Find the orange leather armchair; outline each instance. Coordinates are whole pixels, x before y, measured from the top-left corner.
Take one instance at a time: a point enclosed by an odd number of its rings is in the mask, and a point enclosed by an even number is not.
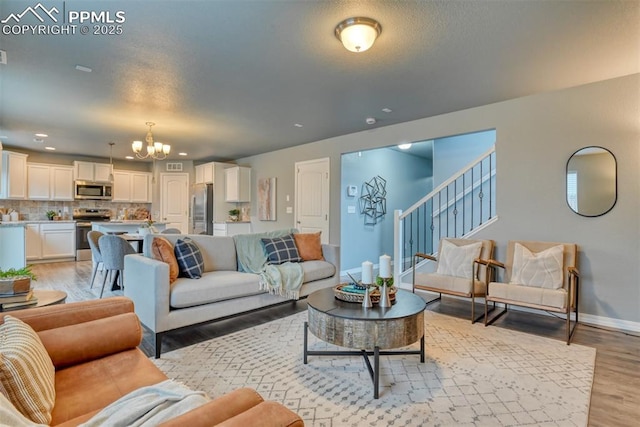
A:
[[[56,397],[51,425],[62,426],[76,426],[88,420],[109,404],[136,389],[161,382],[168,378],[137,347],[141,342],[142,330],[130,299],[122,297],[72,303],[10,312],[9,314],[27,323],[37,332],[54,364]],[[255,390],[244,388],[220,397],[165,424],[169,426],[187,425],[191,427],[220,425],[225,426],[304,426],[303,422],[295,413],[275,402],[265,402]],[[0,312],[0,321],[4,322],[4,314]]]

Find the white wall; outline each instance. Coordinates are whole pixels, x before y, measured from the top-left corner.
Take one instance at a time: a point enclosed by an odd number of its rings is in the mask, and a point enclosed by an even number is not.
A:
[[[497,259],[504,259],[508,239],[527,239],[574,242],[580,246],[579,267],[581,275],[580,311],[588,314],[640,323],[640,136],[640,73],[623,77],[554,92],[539,94],[503,102],[333,138],[238,160],[253,168],[253,200],[255,200],[255,180],[261,176],[278,176],[278,222],[268,224],[269,228],[293,227],[293,214],[285,214],[285,206],[294,206],[293,201],[284,202],[284,194],[293,196],[294,162],[324,157],[331,158],[331,207],[330,242],[340,242],[340,155],[344,153],[412,141],[417,141],[496,128],[497,184],[497,206],[499,221],[481,233],[481,237],[494,239],[497,243]],[[577,215],[568,208],[565,199],[565,170],[567,159],[579,148],[593,145],[604,146],[618,158],[618,201],[612,211],[602,217],[588,218]],[[254,231],[266,229],[265,224],[253,221]]]

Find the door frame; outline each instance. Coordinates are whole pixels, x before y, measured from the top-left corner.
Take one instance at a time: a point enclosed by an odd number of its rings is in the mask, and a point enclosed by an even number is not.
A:
[[[294,188],[295,200],[294,207],[295,205],[294,214],[294,227],[298,228],[299,201],[298,194],[299,183],[298,180],[298,167],[302,165],[317,163],[324,163],[326,166],[325,170],[327,175],[327,190],[326,213],[327,233],[322,233],[321,238],[323,243],[329,243],[329,237],[331,226],[331,217],[330,213],[331,205],[331,199],[330,194],[331,190],[330,181],[331,166],[330,161],[330,157],[319,158],[310,160],[295,162],[294,165]]]
[[[166,213],[164,210],[164,206],[163,201],[166,196],[165,191],[163,187],[163,181],[164,177],[169,176],[180,176],[185,177],[187,182],[186,199],[185,204],[186,202],[187,215],[185,221],[187,231],[183,234],[188,234],[189,230],[191,214],[190,209],[191,211],[190,199],[191,201],[191,188],[190,186],[191,182],[189,173],[160,173],[159,180],[159,191],[160,213],[160,219],[164,218]]]

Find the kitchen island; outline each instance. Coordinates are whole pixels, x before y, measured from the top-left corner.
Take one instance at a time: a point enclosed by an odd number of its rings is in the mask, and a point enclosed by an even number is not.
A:
[[[92,222],[92,230],[99,231],[103,233],[120,233],[137,234],[140,227],[146,224],[146,221],[142,220],[112,220],[114,221],[102,222]],[[159,232],[163,231],[166,227],[166,222],[154,222],[153,227]]]

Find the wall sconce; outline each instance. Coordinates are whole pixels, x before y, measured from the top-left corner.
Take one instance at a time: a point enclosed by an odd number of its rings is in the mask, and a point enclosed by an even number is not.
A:
[[[376,39],[381,33],[382,29],[380,24],[376,21],[370,18],[362,17],[353,17],[340,22],[335,29],[335,35],[343,44],[347,50],[358,53],[366,51],[372,46]]]

